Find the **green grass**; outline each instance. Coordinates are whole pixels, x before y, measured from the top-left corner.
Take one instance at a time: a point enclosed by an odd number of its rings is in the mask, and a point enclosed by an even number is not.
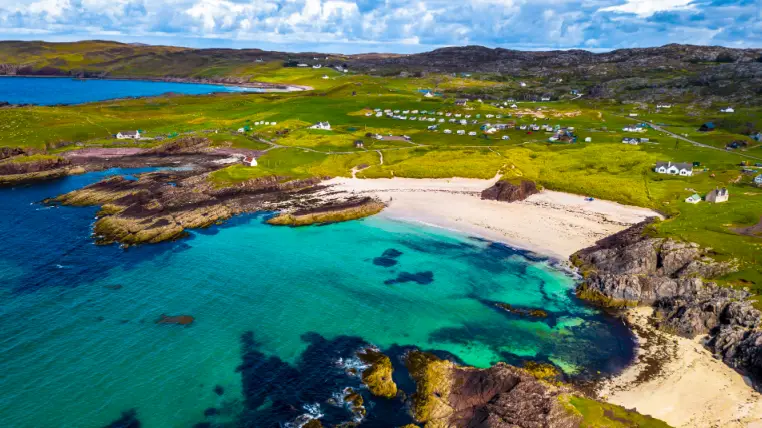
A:
[[[561,398],[569,400],[563,404],[571,411],[583,417],[582,428],[669,428],[670,426],[664,422],[654,418],[640,414],[634,411],[627,410],[622,407],[577,396],[569,396]]]

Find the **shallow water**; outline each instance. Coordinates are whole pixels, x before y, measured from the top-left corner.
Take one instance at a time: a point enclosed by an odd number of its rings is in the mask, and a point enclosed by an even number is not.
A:
[[[144,427],[186,427],[201,423],[259,427],[280,426],[312,411],[329,423],[352,419],[347,408],[326,402],[346,386],[359,386],[359,379],[347,375],[342,365],[364,344],[373,344],[391,355],[399,370],[399,356],[410,346],[436,351],[459,362],[484,367],[499,361],[518,363],[526,359],[551,361],[579,376],[618,370],[632,357],[632,338],[621,324],[580,303],[573,295],[574,280],[548,262],[503,246],[445,231],[376,218],[322,227],[293,228],[273,227],[263,224],[264,215],[241,216],[220,227],[194,232],[188,240],[121,250],[116,246],[94,246],[90,234],[96,208],[46,207],[38,201],[94,182],[108,174],[138,174],[140,170],[112,170],[14,189],[0,189],[0,367],[0,411],[6,427],[99,427],[133,413]],[[371,399],[365,390],[368,413],[364,426],[402,425],[408,420],[401,403]],[[552,314],[547,320],[521,318],[495,308],[493,302],[545,309]],[[196,321],[189,326],[155,324],[160,315],[192,315]],[[414,387],[401,369],[394,376],[409,393]]]
[[[48,77],[0,77],[0,100],[14,104],[34,104],[43,105],[66,104],[77,104],[118,98],[152,96],[159,95],[171,92],[185,94],[207,94],[215,92],[226,92],[259,91],[255,88],[249,88],[219,85],[132,80],[110,80],[106,79],[88,80],[80,80],[68,78]]]

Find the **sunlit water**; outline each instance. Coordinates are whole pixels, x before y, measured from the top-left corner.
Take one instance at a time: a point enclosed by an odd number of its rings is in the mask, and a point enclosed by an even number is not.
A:
[[[258,89],[219,85],[133,80],[110,80],[106,79],[88,80],[80,80],[68,78],[50,77],[0,77],[0,102],[4,101],[13,104],[36,104],[43,105],[66,104],[77,104],[118,98],[152,96],[168,93],[193,94],[207,94],[215,92],[225,92],[258,91]]]
[[[269,427],[287,423],[310,410],[330,424],[352,419],[347,409],[326,401],[347,386],[359,386],[359,379],[348,376],[340,364],[367,342],[393,355],[398,383],[410,392],[413,387],[399,363],[399,356],[410,346],[436,351],[462,363],[484,367],[499,361],[518,363],[527,359],[550,361],[580,376],[620,369],[632,356],[632,338],[621,323],[604,316],[573,298],[574,279],[548,263],[503,246],[449,232],[375,218],[329,226],[298,228],[271,227],[263,223],[264,215],[239,216],[221,227],[192,233],[191,239],[123,250],[116,246],[94,246],[90,234],[97,208],[47,207],[38,201],[95,182],[107,174],[141,172],[112,170],[14,189],[0,189],[0,411],[5,427],[97,427],[107,425],[131,410],[144,427],[236,426]],[[373,400],[365,390],[368,412],[364,426],[387,426],[408,421],[402,403]],[[494,308],[493,301],[548,310],[549,319],[523,319]],[[160,315],[192,315],[196,321],[189,326],[155,324]]]

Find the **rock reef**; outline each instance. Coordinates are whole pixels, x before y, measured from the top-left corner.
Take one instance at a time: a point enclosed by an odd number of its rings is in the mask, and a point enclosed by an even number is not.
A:
[[[396,383],[392,379],[393,368],[391,361],[388,357],[377,350],[368,347],[357,354],[359,359],[368,366],[362,373],[362,381],[373,395],[390,399],[395,397],[398,391]]]
[[[370,216],[376,214],[384,209],[385,205],[381,202],[373,198],[366,197],[342,202],[332,202],[318,207],[290,212],[282,213],[268,220],[267,223],[272,225],[303,226],[317,224],[326,224],[354,220]]]
[[[577,288],[578,296],[603,306],[614,307],[645,305],[655,307],[656,326],[667,332],[690,338],[700,335],[708,335],[706,346],[727,364],[753,380],[757,389],[762,389],[762,315],[748,299],[751,295],[746,291],[723,287],[707,280],[733,272],[737,268],[733,262],[717,262],[709,257],[709,251],[691,243],[680,242],[670,239],[652,237],[649,231],[650,221],[646,221],[598,242],[596,246],[582,250],[572,256],[572,263],[580,269],[585,279]]]

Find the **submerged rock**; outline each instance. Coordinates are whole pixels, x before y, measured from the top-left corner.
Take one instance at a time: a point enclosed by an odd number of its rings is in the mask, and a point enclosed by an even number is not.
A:
[[[414,282],[418,284],[424,285],[432,283],[434,279],[432,271],[424,271],[415,273],[403,272],[399,273],[397,277],[393,279],[387,280],[384,283],[388,285],[400,283]]]
[[[537,186],[533,181],[523,180],[518,184],[514,184],[508,181],[500,180],[491,187],[485,190],[481,194],[481,198],[484,199],[511,202],[520,201],[524,200],[530,196],[539,193]]]
[[[547,318],[548,314],[545,310],[533,308],[527,308],[515,307],[509,304],[505,303],[495,303],[496,306],[510,313],[516,314],[520,316],[526,316],[538,318]]]
[[[159,324],[170,324],[189,325],[193,323],[195,319],[194,317],[189,315],[185,315],[169,316],[162,314],[159,319],[154,323]]]

